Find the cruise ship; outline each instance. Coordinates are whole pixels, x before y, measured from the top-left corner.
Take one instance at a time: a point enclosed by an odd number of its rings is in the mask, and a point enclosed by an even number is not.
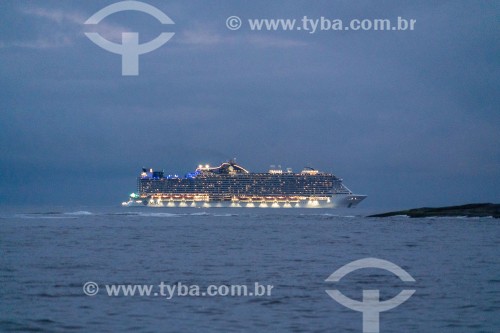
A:
[[[289,167],[285,170],[272,166],[268,172],[256,173],[249,171],[231,160],[216,167],[199,165],[194,172],[186,174],[182,178],[178,175],[165,175],[164,171],[155,171],[151,169],[143,169],[137,180],[137,192],[131,194],[128,201],[121,204],[125,206],[170,207],[190,207],[197,208],[222,207],[267,208],[347,208],[354,207],[367,197],[364,195],[353,194],[343,183],[341,179],[330,173],[321,172],[309,167],[304,168],[300,173],[294,173]]]

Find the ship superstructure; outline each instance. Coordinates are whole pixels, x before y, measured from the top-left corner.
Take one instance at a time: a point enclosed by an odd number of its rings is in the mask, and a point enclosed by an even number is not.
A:
[[[199,165],[194,172],[189,173],[182,177],[175,175],[167,175],[162,171],[155,171],[151,169],[143,169],[137,180],[137,193],[132,193],[128,202],[124,202],[123,206],[180,207],[214,207],[307,208],[320,208],[353,207],[367,197],[364,195],[355,195],[343,184],[341,179],[330,173],[326,173],[310,168],[305,168],[299,173],[295,173],[289,168],[285,171],[280,168],[271,168],[268,172],[258,173],[250,172],[231,160],[216,167]]]

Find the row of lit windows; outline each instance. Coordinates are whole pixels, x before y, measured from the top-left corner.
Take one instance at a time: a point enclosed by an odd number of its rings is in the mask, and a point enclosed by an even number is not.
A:
[[[141,193],[203,193],[225,195],[236,194],[259,195],[330,195],[334,192],[344,192],[345,190],[340,180],[331,175],[321,175],[310,177],[287,176],[275,177],[263,173],[263,177],[255,177],[255,175],[247,175],[247,177],[237,176],[226,176],[218,177],[187,179],[167,179],[153,180],[139,179],[138,184],[138,191]]]

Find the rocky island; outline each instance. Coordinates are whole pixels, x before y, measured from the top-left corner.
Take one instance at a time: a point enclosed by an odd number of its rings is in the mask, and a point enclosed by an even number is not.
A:
[[[413,218],[430,217],[455,217],[459,216],[474,217],[489,217],[500,218],[500,204],[484,203],[477,204],[469,204],[457,206],[439,207],[426,207],[378,214],[367,216],[370,217],[387,217],[401,215],[406,215]]]

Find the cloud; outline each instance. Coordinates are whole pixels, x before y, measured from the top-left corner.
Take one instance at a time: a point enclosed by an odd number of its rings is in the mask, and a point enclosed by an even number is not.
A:
[[[289,39],[260,34],[253,35],[245,34],[239,34],[237,33],[231,36],[225,35],[209,29],[203,28],[196,28],[182,32],[178,38],[176,38],[177,43],[202,47],[208,47],[216,45],[250,45],[265,48],[289,48],[307,45],[307,43],[300,41]]]
[[[202,46],[209,46],[221,44],[231,44],[236,41],[232,38],[225,37],[212,31],[210,31],[199,29],[189,30],[182,32],[180,37],[176,39],[178,43],[183,44]]]
[[[85,16],[83,14],[75,12],[66,12],[61,10],[53,9],[49,9],[38,7],[32,8],[34,7],[26,7],[21,9],[21,13],[26,15],[33,16],[40,18],[46,19],[59,24],[67,23],[74,24],[80,24],[86,20]]]
[[[97,26],[87,25],[84,24],[89,14],[75,11],[66,11],[59,9],[36,7],[24,7],[19,10],[21,14],[37,19],[43,20],[40,22],[35,22],[33,35],[37,34],[33,39],[20,39],[8,42],[0,42],[0,48],[16,47],[34,49],[45,49],[66,47],[73,46],[77,40],[84,37],[84,32],[98,31],[107,38],[117,41],[121,40],[122,33],[128,31],[128,29],[120,25],[105,23],[101,23]]]
[[[287,48],[303,46],[307,45],[307,43],[301,41],[283,38],[279,38],[270,36],[262,35],[257,35],[255,36],[248,36],[245,40],[250,44],[261,47],[268,48]]]
[[[68,35],[60,34],[57,36],[52,35],[48,38],[41,37],[35,40],[25,41],[15,41],[8,43],[4,43],[0,44],[0,48],[14,47],[34,49],[46,49],[64,47],[68,46],[73,45],[73,41]]]
[[[84,24],[90,14],[77,11],[71,11],[59,9],[39,7],[23,7],[18,10],[21,14],[39,20],[34,22],[35,38],[29,39],[22,39],[0,43],[0,48],[17,47],[21,48],[40,49],[59,48],[73,46],[77,40],[83,38],[85,32],[98,32],[109,40],[117,42],[121,41],[122,33],[131,30],[124,26],[102,22],[97,25],[88,25]],[[224,33],[218,32],[212,28],[204,26],[196,26],[192,28],[179,33],[175,40],[179,44],[205,48],[217,45],[250,45],[262,48],[291,48],[306,45],[308,43],[292,39],[261,34],[252,34],[228,31]]]

